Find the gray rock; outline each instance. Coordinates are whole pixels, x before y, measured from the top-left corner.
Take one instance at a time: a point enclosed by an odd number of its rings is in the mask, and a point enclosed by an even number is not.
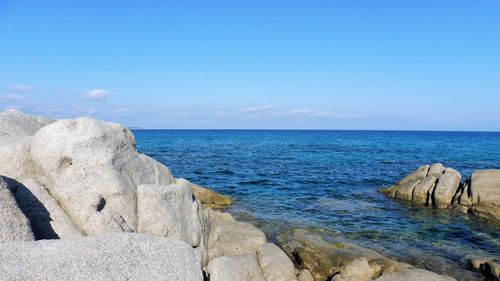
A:
[[[431,165],[428,172],[427,177],[432,177],[439,178],[445,171],[445,167],[440,163],[435,163]]]
[[[424,179],[417,184],[414,189],[413,192],[412,200],[418,203],[424,204],[428,204],[430,196],[429,192],[436,184],[437,178],[433,176],[431,176]]]
[[[359,258],[354,260],[350,263],[339,273],[333,276],[332,281],[368,281],[372,280],[372,278],[375,272],[373,268],[369,264],[367,260],[363,258]]]
[[[266,243],[259,248],[257,252],[258,261],[263,274],[266,281],[296,281],[295,269],[293,263],[288,257],[280,248],[275,245],[271,243]]]
[[[7,280],[144,280],[152,280],[203,281],[203,276],[196,255],[190,246],[181,241],[138,234],[126,234],[122,233],[76,239],[54,240],[44,240],[33,242],[12,242],[0,244],[0,280]]]
[[[35,238],[28,220],[19,207],[15,199],[3,177],[0,176],[0,243],[11,241],[34,241]]]
[[[305,269],[303,270],[301,270],[300,273],[297,278],[298,280],[299,281],[314,281],[314,279],[310,271]]]
[[[211,226],[208,244],[208,252],[209,260],[219,257],[229,255],[234,255],[246,253],[250,253],[255,254],[258,249],[267,242],[265,235],[263,232],[251,224],[242,222],[220,221],[216,221]]]
[[[429,165],[425,165],[418,168],[414,171],[402,179],[396,184],[400,186],[406,185],[410,183],[414,183],[414,182],[422,180],[426,177],[430,167]]]
[[[43,117],[30,116],[15,110],[7,110],[0,113],[0,133],[7,136],[16,137],[32,136],[41,128],[53,122],[53,120]]]
[[[440,177],[436,186],[433,193],[434,205],[440,208],[445,208],[451,205],[452,200],[460,185],[461,181],[461,177],[460,173],[455,170],[451,168],[446,168],[444,173]]]
[[[75,238],[82,237],[83,235],[54,198],[48,192],[45,188],[32,179],[22,180],[22,183],[9,178],[12,187],[11,189],[21,209],[29,220],[34,233],[37,240],[44,239]]]
[[[138,232],[181,240],[194,247],[200,247],[202,258],[205,263],[206,258],[208,239],[208,227],[206,227],[206,221],[201,204],[193,195],[191,185],[184,183],[182,184],[173,184],[164,186],[158,185],[140,185],[137,189],[137,200]]]
[[[471,177],[471,185],[472,201],[474,204],[479,203],[489,203],[500,207],[500,169],[490,169],[488,170],[479,170],[474,172]]]
[[[204,209],[205,216],[210,223],[213,223],[217,221],[235,221],[231,214],[229,213],[221,212],[217,210],[214,210],[209,207]]]
[[[198,198],[204,207],[209,207],[215,209],[225,208],[229,206],[233,203],[232,199],[228,197],[218,193],[212,190],[190,182],[184,179],[177,179],[176,182],[179,183],[186,183],[191,185],[194,194],[196,198]]]
[[[408,280],[415,281],[455,281],[457,280],[449,276],[441,275],[437,274],[433,272],[421,269],[412,269],[406,270],[399,271],[384,275],[374,280],[377,281],[410,281]]]
[[[118,124],[104,122],[88,118],[80,118],[73,120],[63,120],[57,121],[40,129],[33,137],[31,144],[31,159],[34,165],[36,172],[35,178],[47,188],[50,193],[60,204],[75,224],[87,235],[117,232],[128,232],[135,231],[137,226],[136,203],[136,187],[141,184],[156,184],[167,185],[173,183],[174,179],[167,168],[154,160],[137,152],[135,148],[135,139],[128,129]]]
[[[210,261],[208,265],[208,272],[210,276],[210,281],[230,281],[234,280],[243,281],[267,281],[264,277],[260,268],[255,254],[247,253],[245,254],[235,255],[219,257]]]

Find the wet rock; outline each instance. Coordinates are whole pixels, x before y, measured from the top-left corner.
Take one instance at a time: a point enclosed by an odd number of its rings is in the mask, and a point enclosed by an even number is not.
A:
[[[322,237],[322,233],[318,231],[303,229],[294,229],[283,233],[278,236],[278,242],[285,252],[296,264],[299,268],[303,268],[309,270],[316,281],[320,281],[327,280],[336,274],[341,272],[346,266],[355,260],[361,258],[366,259],[374,270],[375,277],[383,273],[395,271],[405,267],[403,263],[398,263],[386,258],[375,251],[352,244],[340,241],[334,237]]]
[[[500,277],[500,262],[494,258],[486,257],[481,257],[473,255],[467,255],[461,259],[461,263],[465,266],[481,272],[485,277],[490,278],[496,278]]]
[[[202,281],[203,277],[198,260],[192,248],[182,241],[137,234],[127,234],[121,233],[75,239],[53,240],[44,240],[33,242],[12,242],[0,244],[0,280],[173,280]]]
[[[386,274],[374,280],[377,281],[410,281],[408,280],[415,281],[456,281],[456,279],[448,276],[442,275],[429,271],[421,269],[411,269],[407,270],[404,270]]]
[[[296,281],[295,269],[293,264],[286,254],[278,247],[271,243],[266,243],[258,249],[257,254],[259,264],[264,276],[266,281]]]
[[[208,272],[210,277],[210,281],[227,281],[231,280],[246,281],[268,281],[264,277],[260,268],[255,254],[247,253],[245,254],[233,255],[216,258],[210,261],[208,265]]]
[[[193,193],[198,200],[202,203],[204,207],[209,207],[215,209],[225,208],[231,205],[234,201],[229,197],[225,196],[214,191],[196,184],[190,182],[184,179],[177,179],[176,182],[188,183],[192,186]]]
[[[219,257],[229,255],[234,255],[246,253],[250,253],[255,254],[259,248],[267,242],[265,234],[256,227],[248,223],[231,221],[216,221],[211,226],[208,244],[208,252],[209,260]]]
[[[488,277],[491,277],[496,278],[500,277],[500,263],[495,261],[490,260],[490,261],[485,262],[483,267],[481,268],[484,275]]]
[[[35,239],[32,229],[28,220],[19,207],[15,199],[3,177],[0,176],[0,243],[11,241],[34,241]]]

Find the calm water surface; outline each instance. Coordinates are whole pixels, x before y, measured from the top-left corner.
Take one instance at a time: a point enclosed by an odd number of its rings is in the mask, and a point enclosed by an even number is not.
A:
[[[236,198],[236,204],[228,210],[241,220],[251,221],[263,229],[272,241],[279,232],[291,227],[321,227],[342,232],[348,239],[377,250],[388,256],[422,267],[451,275],[460,280],[481,280],[482,276],[461,267],[459,261],[466,253],[500,257],[500,228],[486,224],[468,215],[457,215],[450,211],[421,207],[387,198],[377,192],[380,188],[392,184],[420,165],[439,162],[459,170],[466,178],[476,169],[489,168],[500,168],[500,133],[460,132],[345,131],[270,131],[248,130],[136,130],[137,146],[140,151],[153,157],[168,166],[176,177],[182,177]]]

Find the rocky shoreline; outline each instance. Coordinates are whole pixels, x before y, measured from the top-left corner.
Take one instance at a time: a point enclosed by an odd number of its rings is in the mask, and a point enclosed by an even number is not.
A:
[[[136,150],[134,137],[130,130],[122,125],[86,118],[57,121],[9,110],[0,114],[0,280],[209,280],[213,281],[250,280],[276,281],[373,280],[456,280],[450,277],[441,275],[390,259],[372,250],[337,239],[336,235],[323,233],[310,229],[294,229],[281,234],[278,238],[279,246],[269,243],[264,233],[252,224],[235,221],[231,215],[217,210],[231,205],[232,199],[183,179],[175,178],[167,167]],[[477,214],[484,214],[478,206],[490,202],[481,191],[468,209]],[[409,179],[386,192],[397,197],[409,198],[400,189]],[[438,207],[442,207],[451,192],[446,189],[436,200]],[[456,173],[447,174],[441,182],[456,182]],[[458,202],[469,192],[469,187],[462,186]],[[478,268],[492,268],[490,261],[483,261]],[[474,175],[470,189],[475,191],[477,187]],[[420,180],[427,178],[429,167]]]

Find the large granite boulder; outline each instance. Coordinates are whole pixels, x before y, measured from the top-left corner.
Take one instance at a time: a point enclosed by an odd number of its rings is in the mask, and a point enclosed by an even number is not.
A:
[[[38,179],[49,191],[53,197],[57,200],[80,229],[88,235],[117,232],[131,232],[136,230],[137,223],[136,206],[136,186],[143,184],[156,184],[167,185],[173,183],[174,179],[169,170],[164,166],[145,155],[138,153],[135,147],[135,139],[129,129],[119,124],[109,123],[87,118],[81,118],[73,120],[60,120],[42,128],[34,135],[31,145],[31,158],[37,172]]]
[[[64,240],[44,240],[33,242],[12,242],[0,244],[0,280],[125,280],[155,280],[202,281],[203,277],[198,260],[192,248],[182,241],[137,234],[127,234],[123,233]]]
[[[485,203],[500,207],[500,169],[490,169],[488,170],[480,170],[476,171],[472,174],[470,184],[471,200],[473,204],[481,203]]]
[[[331,280],[334,281],[368,281],[372,280],[372,278],[375,272],[373,268],[369,264],[367,260],[363,258],[358,258],[360,259],[356,259],[350,263],[343,269],[337,274],[335,274]]]
[[[39,129],[53,122],[53,120],[43,117],[33,116],[27,115],[21,112],[14,110],[7,110],[0,113],[0,136],[18,137],[31,136],[35,134]]]
[[[255,254],[259,248],[267,242],[265,234],[258,228],[248,223],[232,221],[216,221],[211,226],[208,244],[208,252],[209,260],[222,256],[249,253]]]
[[[451,168],[446,168],[444,173],[438,178],[438,181],[433,193],[434,205],[440,208],[446,208],[454,202],[452,200],[458,189],[460,185],[461,181],[461,177],[460,173],[455,170]]]
[[[259,264],[263,274],[266,281],[296,281],[295,269],[293,263],[288,257],[280,248],[275,245],[271,243],[266,243],[260,247],[257,251],[257,255]]]
[[[0,176],[0,243],[11,241],[34,241],[35,239],[30,223],[19,207],[15,199],[3,177]]]
[[[293,229],[282,233],[278,237],[278,242],[285,252],[296,264],[299,268],[303,268],[310,271],[315,281],[321,281],[330,280],[334,275],[339,274],[351,263],[360,258],[364,258],[373,270],[374,276],[412,267],[406,264],[390,260],[375,251],[342,241],[341,237],[333,236],[329,233],[325,233],[320,230],[306,229]],[[344,270],[345,275],[349,275],[351,270],[347,269],[347,274]]]
[[[377,281],[410,281],[408,280],[415,281],[456,281],[456,279],[448,276],[442,275],[429,271],[421,269],[411,269],[407,270],[404,270],[384,275],[374,280]]]
[[[202,206],[198,200],[193,196],[192,190],[189,184],[179,184],[163,185],[140,185],[137,189],[137,211],[138,223],[137,232],[182,240],[186,242],[193,247],[197,247],[200,251],[200,257],[205,265],[207,261],[208,227]]]

